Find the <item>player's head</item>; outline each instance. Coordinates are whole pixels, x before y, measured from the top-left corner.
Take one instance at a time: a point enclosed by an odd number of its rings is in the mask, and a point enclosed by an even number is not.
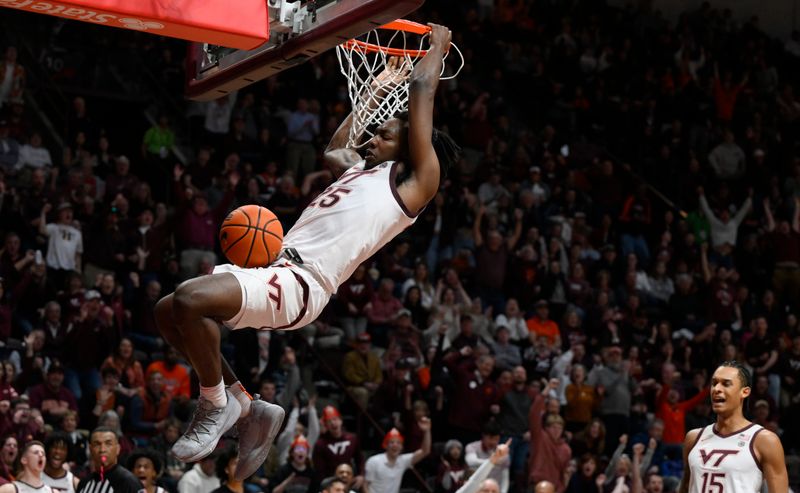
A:
[[[733,360],[722,362],[715,371],[711,380],[711,392],[712,410],[718,415],[732,412],[741,409],[746,398],[750,395],[751,389],[751,374],[740,362]]]
[[[18,458],[19,464],[17,469],[20,473],[24,469],[32,472],[38,477],[44,469],[45,465],[45,450],[42,442],[34,440],[26,443],[20,452]]]
[[[372,139],[368,142],[365,159],[368,165],[373,165],[392,160],[408,161],[408,111],[396,113],[393,117],[378,126]],[[458,160],[461,149],[449,135],[434,128],[430,139],[440,164],[440,181],[446,177],[451,166]]]
[[[69,450],[69,438],[67,434],[63,432],[53,432],[47,436],[44,444],[47,460],[50,465],[56,469],[61,468],[67,459]]]

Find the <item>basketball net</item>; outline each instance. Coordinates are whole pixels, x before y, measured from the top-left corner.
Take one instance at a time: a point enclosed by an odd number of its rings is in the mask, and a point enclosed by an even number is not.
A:
[[[409,76],[417,62],[428,53],[423,47],[429,36],[429,27],[405,21],[396,21],[366,33],[358,39],[354,39],[337,46],[336,51],[341,71],[348,81],[348,93],[352,109],[352,123],[350,128],[347,148],[360,148],[367,144],[375,128],[398,113],[408,110],[409,92]],[[453,75],[444,76],[446,66],[445,62],[450,50],[444,54],[440,80],[448,80],[456,77],[464,65],[463,55],[452,42],[451,49],[455,49],[461,60],[458,68]],[[401,25],[413,25],[428,31],[421,35],[404,30]],[[391,68],[388,63],[392,57],[397,57],[397,63]],[[417,37],[419,41],[414,41],[412,37]],[[394,25],[402,27],[389,27]]]

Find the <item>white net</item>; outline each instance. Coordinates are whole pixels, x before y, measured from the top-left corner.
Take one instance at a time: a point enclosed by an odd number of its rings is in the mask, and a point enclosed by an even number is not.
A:
[[[380,28],[367,33],[356,41],[352,40],[336,47],[337,55],[341,71],[347,80],[353,118],[347,147],[357,148],[365,145],[373,135],[372,130],[398,113],[408,109],[409,89],[409,76],[415,65],[427,53],[424,49],[428,35],[417,35],[406,31]],[[447,64],[443,62],[441,80],[451,79],[457,75],[464,63],[463,57],[457,47],[451,43],[451,50],[455,49],[461,59],[461,64],[453,75],[444,76]],[[445,60],[449,52],[444,55]]]

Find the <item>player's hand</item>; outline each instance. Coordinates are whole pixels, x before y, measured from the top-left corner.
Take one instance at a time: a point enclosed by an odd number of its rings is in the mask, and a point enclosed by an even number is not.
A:
[[[428,25],[431,29],[430,38],[430,47],[441,47],[442,51],[447,51],[449,48],[452,36],[450,29],[444,26],[432,23],[428,23]]]
[[[389,58],[384,68],[371,84],[373,89],[382,88],[390,90],[407,79],[413,66],[405,61],[402,57],[393,56]]]
[[[506,442],[497,446],[495,450],[492,454],[489,459],[492,464],[496,465],[508,456],[510,452],[510,447],[512,440],[510,437]]]

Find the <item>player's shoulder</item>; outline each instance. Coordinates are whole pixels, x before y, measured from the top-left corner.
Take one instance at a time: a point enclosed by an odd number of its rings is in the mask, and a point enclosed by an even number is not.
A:
[[[684,441],[684,449],[688,451],[690,449],[696,444],[706,427],[696,428],[691,430],[686,433]]]
[[[761,426],[754,434],[753,441],[754,446],[758,448],[773,449],[776,447],[782,447],[781,441],[777,434]]]

